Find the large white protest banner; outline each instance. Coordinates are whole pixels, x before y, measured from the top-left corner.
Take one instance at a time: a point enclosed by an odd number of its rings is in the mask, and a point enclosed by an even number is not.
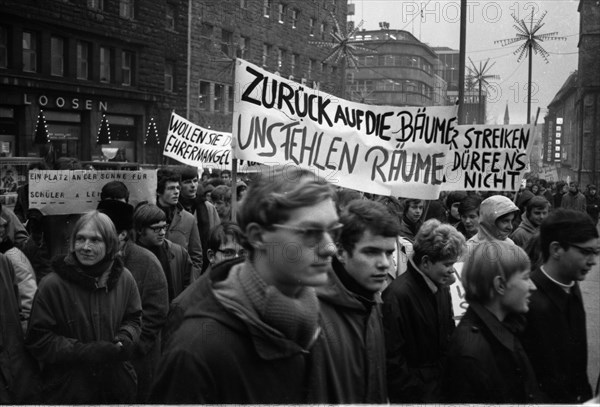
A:
[[[514,191],[518,190],[522,178],[528,168],[529,156],[534,144],[534,125],[462,125],[454,127],[459,134],[452,141],[445,165],[445,180],[442,186],[442,190]]]
[[[79,170],[31,170],[28,175],[29,191],[29,208],[39,210],[45,215],[58,215],[82,213],[96,209],[99,201],[102,187],[110,181],[121,181],[126,185],[130,193],[129,202],[133,206],[142,201],[155,202],[157,181],[156,170],[142,171]]]
[[[167,136],[163,151],[163,155],[174,159],[182,163],[199,168],[222,169],[232,169],[232,150],[231,146],[232,134],[225,132],[220,132],[204,128],[191,122],[183,117],[173,112],[170,119]],[[243,172],[259,171],[260,166],[256,163],[245,161],[241,161],[238,165],[238,171]]]
[[[272,165],[295,165],[312,170],[336,185],[383,195],[406,196],[425,199],[437,199],[442,184],[445,161],[453,139],[456,135],[456,106],[416,107],[400,107],[365,105],[349,101],[315,90],[273,74],[238,58],[236,62],[234,111],[232,128],[234,154],[236,158]]]

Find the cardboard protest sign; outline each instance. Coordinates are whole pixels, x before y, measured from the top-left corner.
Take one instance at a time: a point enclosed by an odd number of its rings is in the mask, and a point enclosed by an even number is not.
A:
[[[199,168],[222,169],[232,169],[232,152],[231,143],[232,137],[231,133],[214,131],[214,130],[204,128],[189,121],[173,112],[170,119],[166,141],[164,146],[163,155],[174,159],[182,163]],[[238,171],[243,172],[248,172],[259,171],[260,164],[241,160],[238,164]]]
[[[102,187],[110,181],[121,181],[126,185],[130,193],[129,203],[134,206],[141,201],[148,201],[154,203],[156,197],[157,177],[156,170],[148,171],[73,170],[31,170],[28,175],[29,191],[29,209],[38,209],[45,215],[58,215],[84,213],[97,208]]]
[[[462,285],[461,278],[462,269],[464,264],[463,262],[458,262],[454,264],[454,272],[456,279],[449,288],[450,289],[452,305],[453,307],[454,319],[457,325],[460,320],[466,311],[468,307],[468,303],[465,299],[465,293],[464,289]]]
[[[529,156],[534,144],[534,125],[461,125],[455,126],[458,136],[453,139],[445,166],[445,181],[441,189],[445,190],[513,191],[518,190],[523,175],[527,172],[529,163]]]
[[[418,107],[399,107],[366,105],[349,101],[315,90],[268,72],[239,58],[236,62],[236,89],[233,120],[233,145],[235,158],[258,162],[268,165],[294,165],[309,169],[340,186],[377,194],[430,199],[437,198],[442,185],[444,165],[453,138],[457,136],[455,106]]]

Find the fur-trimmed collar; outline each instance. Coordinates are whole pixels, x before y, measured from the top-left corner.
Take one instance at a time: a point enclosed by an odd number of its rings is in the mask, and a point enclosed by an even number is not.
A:
[[[65,257],[55,257],[52,262],[53,269],[61,278],[74,283],[90,291],[92,291],[98,288],[96,278],[85,274],[75,259],[73,254],[70,254]],[[124,267],[123,262],[118,255],[109,266],[111,268],[106,285],[107,290],[111,290],[116,284],[123,271]]]

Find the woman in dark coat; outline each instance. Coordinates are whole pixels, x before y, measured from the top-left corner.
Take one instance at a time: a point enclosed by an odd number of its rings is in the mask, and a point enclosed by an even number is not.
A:
[[[101,403],[122,404],[135,402],[136,390],[136,377],[132,366],[128,361],[140,334],[142,309],[135,280],[116,255],[118,248],[117,233],[111,220],[104,214],[94,211],[81,217],[74,227],[70,242],[70,254],[53,262],[53,271],[42,280],[35,298],[26,339],[26,346],[43,367],[42,373],[44,402],[51,404],[97,404]]]
[[[526,254],[521,248],[503,241],[481,242],[471,250],[462,272],[462,281],[469,307],[453,334],[443,375],[443,387],[444,401],[452,403],[476,403],[484,404],[507,403],[531,404],[542,401],[533,370],[522,346],[514,333],[519,324],[516,317],[528,311],[529,295],[536,288],[530,278],[530,262]]]

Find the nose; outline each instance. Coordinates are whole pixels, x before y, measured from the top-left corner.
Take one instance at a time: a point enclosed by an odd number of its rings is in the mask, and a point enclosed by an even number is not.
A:
[[[386,253],[382,253],[378,260],[378,266],[379,268],[388,269],[391,265],[391,256],[386,255]]]
[[[532,291],[537,290],[537,288],[535,284],[532,280],[529,280],[529,290]]]
[[[337,249],[336,245],[333,239],[329,233],[324,232],[322,236],[322,240],[318,245],[318,254],[323,257],[331,257],[336,253]]]

